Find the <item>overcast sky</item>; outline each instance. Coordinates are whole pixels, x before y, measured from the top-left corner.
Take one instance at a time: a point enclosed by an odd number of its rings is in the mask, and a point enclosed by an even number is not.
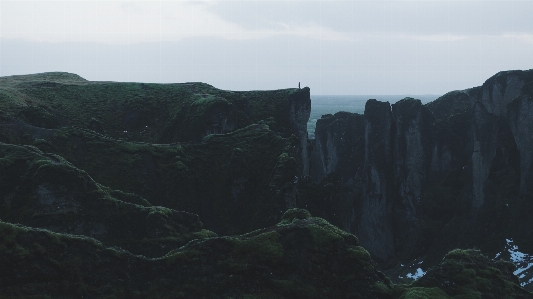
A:
[[[502,70],[533,68],[533,1],[251,1],[6,1],[0,0],[0,76],[55,71],[73,72],[89,80],[155,82],[165,83],[201,81],[222,89],[237,90],[275,89],[298,86],[298,82],[311,88],[312,94],[440,94],[450,91],[481,85],[487,78]]]

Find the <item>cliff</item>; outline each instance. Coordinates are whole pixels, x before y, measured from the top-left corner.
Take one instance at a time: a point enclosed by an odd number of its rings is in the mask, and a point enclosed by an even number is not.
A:
[[[306,125],[310,111],[310,88],[268,91],[233,92],[220,90],[204,83],[158,84],[100,82],[85,81],[76,75],[64,73],[41,74],[0,78],[0,143],[33,146],[46,153],[52,153],[71,163],[73,167],[84,171],[95,181],[112,189],[142,197],[148,203],[176,210],[197,213],[209,229],[222,234],[242,233],[276,223],[286,209],[294,205],[294,180],[308,172],[307,136]],[[0,196],[7,196],[8,191],[0,190]]]
[[[345,113],[324,116],[317,124],[310,167],[314,184],[320,185],[340,177],[339,182],[355,182],[341,185],[346,190],[329,198],[313,198],[318,211],[327,202],[342,201],[344,208],[322,217],[359,236],[361,242],[378,262],[387,267],[410,261],[422,256],[428,261],[435,263],[448,251],[456,247],[465,248],[476,247],[494,255],[504,248],[506,238],[517,238],[523,249],[533,252],[530,233],[533,227],[529,217],[522,217],[526,211],[531,211],[531,187],[533,171],[532,156],[533,100],[533,70],[501,72],[490,78],[481,86],[466,90],[451,92],[426,105],[415,99],[407,98],[392,105],[374,100],[368,100],[364,116]],[[351,131],[341,140],[333,137]],[[335,165],[343,165],[339,172]]]
[[[501,261],[493,262],[477,251],[453,251],[442,260],[449,248],[476,246],[489,254],[509,232],[522,248],[530,239],[529,171],[522,182],[522,168],[531,164],[528,114],[530,101],[527,93],[519,93],[497,117],[507,121],[507,126],[497,127],[475,100],[482,88],[449,94],[426,107],[412,98],[392,104],[370,100],[364,115],[339,113],[319,119],[315,143],[308,141],[306,127],[311,107],[310,88],[269,91],[232,92],[220,90],[204,83],[160,84],[93,82],[65,72],[0,78],[0,269],[1,298],[147,298],[399,298],[481,296],[493,293],[514,298],[531,298],[512,274],[514,265]],[[390,272],[398,262],[420,255],[435,268],[426,271],[429,278],[410,285],[395,284],[378,269],[384,265]],[[475,193],[476,179],[484,177],[483,169],[490,169],[482,193]],[[494,144],[500,144],[489,167],[485,158]],[[479,121],[473,122],[474,111],[481,111]],[[478,146],[481,159],[472,158]],[[508,194],[516,194],[516,201],[509,200]],[[453,280],[453,287],[442,284]]]

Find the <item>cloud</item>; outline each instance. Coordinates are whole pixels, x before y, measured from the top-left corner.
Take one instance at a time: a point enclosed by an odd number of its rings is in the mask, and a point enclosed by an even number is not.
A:
[[[278,21],[272,28],[260,28],[250,29],[221,17],[209,9],[215,2],[210,1],[196,2],[188,1],[168,2],[164,1],[154,2],[95,1],[67,2],[46,2],[2,2],[0,38],[17,39],[42,42],[94,42],[110,44],[124,44],[142,42],[176,41],[193,37],[212,37],[233,40],[258,39],[279,35],[300,36],[324,40],[341,40],[349,38],[345,35],[312,22],[305,24],[296,24]]]
[[[431,34],[427,35],[412,35],[408,37],[415,40],[437,42],[449,42],[460,41],[468,38],[469,37],[465,35],[443,34]]]
[[[278,1],[185,1],[2,1],[0,7],[0,38],[47,42],[95,42],[109,44],[128,44],[142,42],[178,41],[195,37],[220,38],[226,40],[255,40],[281,35],[329,41],[341,40],[354,41],[366,36],[385,37],[404,34],[404,38],[433,42],[443,42],[458,41],[472,36],[506,34],[528,43],[533,30],[533,22],[528,14],[533,8],[533,1],[499,1],[487,2],[481,6],[475,1]]]
[[[503,37],[516,39],[522,42],[530,44],[533,44],[533,34],[523,33],[510,33],[508,34],[504,34]]]
[[[208,9],[224,20],[228,20],[245,28],[260,29],[270,29],[274,24],[291,22],[295,24],[308,24],[313,22],[325,28],[338,32],[354,32],[380,34],[395,32],[402,32],[412,35],[437,35],[450,34],[458,36],[489,34],[503,34],[507,32],[533,32],[533,22],[529,14],[533,9],[533,1],[457,1],[428,0],[422,1],[319,1],[253,1],[234,0],[230,1],[214,1]]]

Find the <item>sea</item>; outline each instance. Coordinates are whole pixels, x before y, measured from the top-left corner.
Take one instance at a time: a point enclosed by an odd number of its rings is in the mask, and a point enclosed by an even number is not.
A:
[[[317,120],[326,114],[334,114],[340,111],[363,114],[364,112],[366,101],[369,99],[375,99],[381,101],[388,102],[392,104],[404,98],[409,97],[421,100],[424,105],[440,97],[442,95],[435,95],[427,94],[425,95],[311,95],[311,112],[309,120],[307,124],[308,134],[309,138],[314,138],[315,129]]]

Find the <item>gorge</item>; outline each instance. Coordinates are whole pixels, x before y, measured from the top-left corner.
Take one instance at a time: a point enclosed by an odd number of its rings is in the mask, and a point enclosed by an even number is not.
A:
[[[65,298],[74,297],[101,298],[436,298],[531,298],[531,273],[524,269],[518,279],[506,248],[511,240],[525,252],[533,252],[533,131],[533,70],[500,72],[478,87],[448,93],[427,105],[408,97],[394,104],[369,99],[363,115],[344,112],[324,116],[317,121],[315,139],[308,139],[307,128],[312,98],[309,88],[268,91],[223,91],[204,83],[163,84],[92,82],[70,73],[48,73],[0,78],[0,247],[2,272],[0,294],[7,298]],[[404,278],[421,260],[428,273],[414,282]]]

